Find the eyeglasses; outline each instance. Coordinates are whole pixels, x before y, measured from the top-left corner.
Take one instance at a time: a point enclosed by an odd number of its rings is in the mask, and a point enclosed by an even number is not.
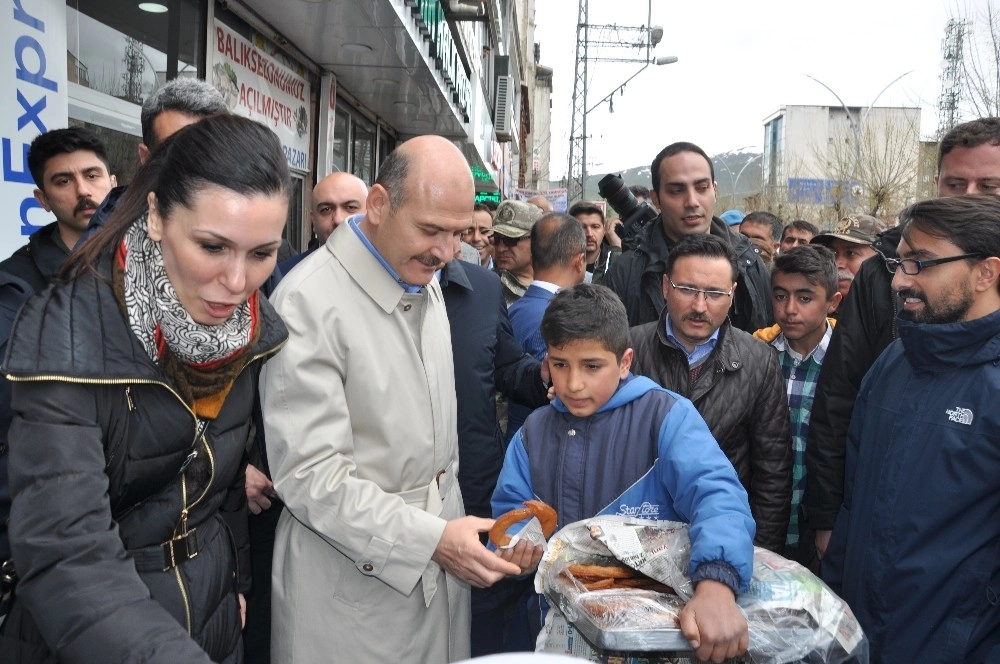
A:
[[[525,239],[526,236],[515,238],[508,237],[503,235],[494,233],[493,238],[494,244],[498,242],[508,247],[513,247],[517,245],[521,240]]]
[[[904,274],[912,276],[919,274],[923,269],[934,266],[960,260],[976,258],[978,259],[985,258],[987,255],[980,253],[970,253],[955,256],[925,260],[884,258],[886,268],[889,272],[894,274],[900,268]]]
[[[676,285],[668,278],[669,285],[684,299],[690,301],[696,301],[700,293],[705,296],[706,302],[719,303],[732,296],[733,290],[726,291],[716,290],[707,290],[699,289],[687,286],[680,286]]]

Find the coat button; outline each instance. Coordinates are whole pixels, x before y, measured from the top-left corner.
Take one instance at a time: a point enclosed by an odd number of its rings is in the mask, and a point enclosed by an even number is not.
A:
[[[370,573],[374,570],[374,566],[370,563],[365,563],[362,567],[363,571]]]
[[[403,308],[404,311],[410,311],[412,307],[412,305],[410,304],[406,304]]]

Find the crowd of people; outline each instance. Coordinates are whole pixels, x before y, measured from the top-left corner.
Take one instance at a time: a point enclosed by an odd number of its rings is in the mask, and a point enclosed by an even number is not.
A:
[[[493,519],[531,499],[554,506],[559,527],[600,514],[637,515],[690,523],[693,594],[677,621],[696,659],[721,662],[745,653],[750,634],[735,597],[750,584],[755,545],[810,567],[847,601],[867,634],[872,662],[1000,661],[1000,418],[991,407],[1000,385],[1000,118],[981,118],[953,128],[940,142],[936,198],[914,203],[889,220],[856,212],[819,227],[764,211],[715,213],[717,188],[711,158],[693,142],[673,142],[654,156],[650,189],[633,188],[658,214],[628,245],[602,203],[581,201],[558,213],[545,198],[476,206],[473,178],[462,152],[444,137],[420,136],[403,142],[383,160],[374,184],[342,172],[322,177],[312,190],[310,245],[279,262],[291,183],[281,146],[266,126],[227,114],[219,93],[202,81],[179,78],[145,100],[136,176],[119,187],[101,140],[85,128],[52,129],[34,140],[27,156],[39,204],[56,218],[0,265],[0,477],[0,660],[7,662],[448,662],[491,653],[531,650],[551,612],[531,582],[544,549],[525,540],[505,549],[487,545]]]

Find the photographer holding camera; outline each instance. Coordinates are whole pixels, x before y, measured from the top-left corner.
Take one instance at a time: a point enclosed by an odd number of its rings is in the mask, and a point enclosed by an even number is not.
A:
[[[651,198],[660,210],[660,214],[647,202],[639,203],[623,184],[620,177],[608,176],[600,182],[600,193],[620,215],[623,224],[619,231],[624,247],[629,247],[609,269],[603,283],[616,293],[624,303],[631,326],[657,320],[664,304],[665,260],[673,245],[687,235],[710,234],[720,238],[732,247],[737,257],[739,272],[736,288],[733,292],[729,316],[733,326],[751,332],[774,323],[770,297],[770,277],[756,247],[745,236],[732,232],[724,221],[713,216],[717,191],[711,159],[700,147],[688,142],[677,142],[666,147],[655,158],[651,167],[652,183]]]

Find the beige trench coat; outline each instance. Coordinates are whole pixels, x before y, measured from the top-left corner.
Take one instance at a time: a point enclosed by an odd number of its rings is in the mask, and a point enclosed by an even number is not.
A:
[[[419,294],[406,294],[362,243],[348,223],[335,230],[327,244],[303,261],[284,279],[271,300],[290,331],[287,345],[265,366],[260,385],[268,453],[274,484],[286,507],[277,528],[272,573],[272,661],[299,664],[318,662],[447,662],[469,657],[469,588],[441,570],[431,559],[447,520],[464,515],[456,474],[458,457],[455,394],[450,332],[440,288],[433,282]]]

